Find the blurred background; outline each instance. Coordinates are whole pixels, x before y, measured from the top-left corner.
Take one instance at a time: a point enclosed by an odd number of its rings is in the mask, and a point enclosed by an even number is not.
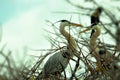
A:
[[[50,31],[54,31],[50,25],[52,25],[48,22],[52,22],[53,23],[62,19],[71,20],[72,22],[81,23],[86,26],[90,25],[90,16],[93,11],[99,6],[101,6],[110,11],[110,12],[115,14],[114,16],[119,22],[120,16],[120,1],[114,0],[93,0],[94,2],[91,0],[0,0],[0,38],[1,40],[0,45],[0,49],[5,55],[3,56],[9,56],[10,59],[13,59],[14,63],[15,63],[16,67],[22,65],[34,63],[36,60],[34,56],[38,55],[45,54],[45,52],[39,51],[33,51],[35,50],[46,49],[50,49],[51,47],[51,45],[48,39],[47,38],[48,33],[47,30]],[[109,35],[106,34],[106,35],[100,37],[103,38],[107,36],[108,37],[104,40],[106,43],[111,43],[112,45],[116,45],[116,43],[114,39]],[[102,21],[106,24],[112,23],[111,22],[109,17],[102,17],[106,15],[105,13],[102,13],[102,16],[101,21]],[[0,57],[0,64],[1,66],[4,62],[4,67],[7,63],[5,57],[4,58],[1,54]],[[114,27],[114,25],[113,24],[110,30],[112,31],[113,35],[114,34],[116,30]],[[7,71],[2,70],[2,68],[0,68],[0,75],[6,74],[4,73]],[[60,24],[56,25],[59,26],[59,25]],[[83,8],[80,7],[82,6]],[[88,10],[86,9],[89,8]],[[103,33],[105,32],[104,30]]]

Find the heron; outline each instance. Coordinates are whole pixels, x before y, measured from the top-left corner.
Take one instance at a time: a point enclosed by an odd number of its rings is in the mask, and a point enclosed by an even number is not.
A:
[[[67,20],[61,20],[57,22],[61,22],[59,28],[60,26],[59,32],[60,30],[60,33],[64,36],[67,41],[68,45],[67,43],[67,47],[62,49],[58,52],[54,54],[48,59],[43,68],[40,74],[38,75],[41,75],[45,78],[47,78],[54,75],[58,75],[62,73],[60,72],[63,72],[67,65],[70,59],[71,56],[72,58],[75,53],[76,55],[77,49],[77,44],[73,37],[72,37],[70,33],[68,33],[65,29],[66,26],[70,26],[83,27],[83,25],[81,24],[74,23]]]
[[[83,33],[90,30],[94,29],[94,33],[91,35],[90,42],[90,52],[92,52],[92,54],[96,59],[97,60],[96,65],[97,66],[95,70],[96,72],[101,71],[101,72],[105,72],[109,70],[109,71],[112,70],[110,71],[114,70],[114,66],[116,66],[116,65],[113,60],[113,58],[116,58],[114,57],[113,56],[105,47],[106,46],[102,44],[98,44],[97,41],[96,41],[99,36],[100,36],[101,32],[101,26],[102,25],[98,24],[93,26],[92,27],[82,31],[80,32]]]
[[[96,41],[99,36],[100,36],[101,32],[101,26],[99,25],[97,25],[93,26],[93,27],[95,31],[92,35],[90,41],[90,46],[92,53],[93,51],[93,56],[94,54],[97,61],[96,63],[96,67],[94,71],[96,72],[100,72],[99,71],[103,73],[103,74],[107,74],[106,73],[110,76],[111,79],[115,78],[113,76],[113,72],[115,72],[115,70],[119,70],[116,68],[118,68],[117,61],[116,63],[117,58],[109,51],[106,49],[105,44],[98,44]]]
[[[91,27],[98,24],[100,21],[99,19],[101,18],[99,18],[101,13],[102,13],[103,8],[101,7],[99,7],[92,13],[91,18]],[[93,29],[91,33],[90,37],[91,39],[92,34],[96,31]]]

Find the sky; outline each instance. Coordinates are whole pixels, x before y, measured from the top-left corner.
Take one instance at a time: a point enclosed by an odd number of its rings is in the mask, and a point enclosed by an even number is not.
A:
[[[59,21],[57,20],[64,19],[69,19],[70,16],[68,16],[68,17],[64,15],[55,14],[52,12],[57,11],[64,11],[67,6],[67,5],[63,7],[56,7],[56,3],[56,0],[49,0],[51,1],[43,0],[4,0],[0,2],[1,6],[0,4],[0,11],[3,13],[0,13],[0,21],[2,25],[3,30],[3,34],[2,39],[3,43],[7,42],[7,46],[11,48],[11,49],[18,48],[25,45],[34,46],[39,46],[41,48],[40,46],[42,45],[46,46],[42,43],[46,42],[46,39],[44,42],[43,38],[44,38],[42,30],[44,29],[41,29],[49,26],[46,24],[46,20],[50,20],[52,22]],[[65,0],[59,0],[57,1],[59,4],[57,6],[60,6],[66,4],[66,3],[62,2]],[[58,17],[59,15],[59,19]]]

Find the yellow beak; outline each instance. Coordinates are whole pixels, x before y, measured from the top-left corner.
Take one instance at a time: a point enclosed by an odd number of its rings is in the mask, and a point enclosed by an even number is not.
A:
[[[91,27],[93,28],[89,27],[86,29],[80,32],[81,33],[83,33],[90,30],[94,29],[98,32],[100,33],[101,31],[101,26],[99,25],[94,25],[96,26]]]
[[[85,32],[90,30],[94,28],[88,28],[84,30],[79,33],[85,33]]]
[[[83,25],[81,24],[74,23],[70,23],[70,27],[71,26],[83,27]]]

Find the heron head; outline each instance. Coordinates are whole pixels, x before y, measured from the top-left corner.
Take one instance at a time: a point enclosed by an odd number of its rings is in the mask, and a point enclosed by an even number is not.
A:
[[[99,7],[95,10],[100,14],[101,14],[103,10],[103,7]]]
[[[67,20],[61,20],[57,22],[61,22],[61,25],[68,26],[74,26],[83,27],[83,25],[81,24],[74,23]]]

